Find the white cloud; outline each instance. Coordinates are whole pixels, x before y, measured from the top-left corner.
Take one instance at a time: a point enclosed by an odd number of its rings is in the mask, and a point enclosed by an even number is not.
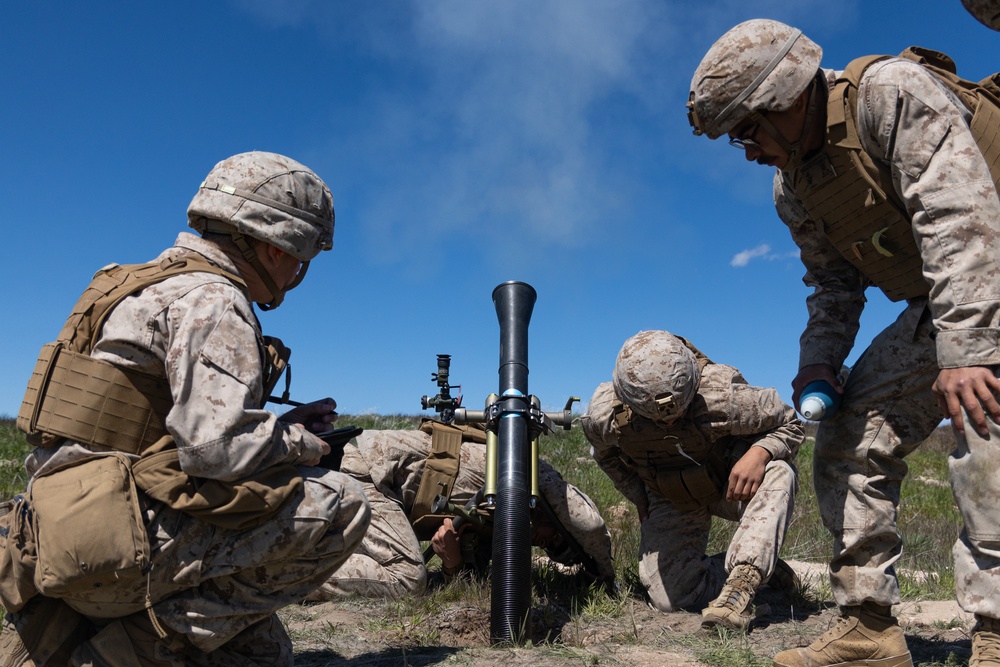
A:
[[[797,250],[788,252],[780,253],[772,252],[769,244],[761,244],[753,248],[742,251],[733,256],[730,262],[731,267],[740,268],[747,266],[752,260],[760,258],[768,261],[772,261],[786,259],[796,259],[800,256]]]
[[[734,267],[746,267],[752,259],[763,257],[769,257],[771,249],[768,244],[762,244],[750,249],[741,251],[732,258],[730,265]]]
[[[389,263],[434,248],[442,237],[456,234],[489,242],[476,245],[494,256],[522,256],[602,242],[610,226],[629,224],[641,167],[636,152],[660,154],[661,132],[642,137],[633,109],[665,123],[675,120],[663,112],[665,83],[690,76],[688,72],[662,66],[679,47],[681,28],[668,18],[673,7],[653,0],[615,0],[598,3],[513,1],[393,4],[399,13],[390,19],[373,9],[362,20],[368,45],[395,78],[370,87],[358,128],[335,150],[366,162],[358,173],[378,173],[377,197],[362,204],[367,234]]]

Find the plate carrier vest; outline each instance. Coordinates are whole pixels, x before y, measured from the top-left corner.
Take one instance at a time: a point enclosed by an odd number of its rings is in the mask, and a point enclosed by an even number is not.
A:
[[[116,450],[141,457],[132,467],[137,486],[154,499],[224,528],[243,529],[260,524],[302,486],[302,481],[294,465],[286,464],[265,469],[251,478],[232,483],[192,478],[181,470],[176,446],[166,429],[165,420],[173,402],[167,378],[124,368],[90,356],[110,312],[125,298],[173,276],[194,272],[206,272],[224,277],[245,292],[246,285],[242,278],[194,254],[135,265],[112,265],[99,271],[74,307],[56,341],[44,346],[34,369],[17,418],[17,426],[33,446],[53,448],[68,440],[83,443],[99,451]],[[263,337],[259,344],[264,368],[262,404],[266,402],[288,362],[290,351],[277,338]]]
[[[686,414],[669,426],[657,422],[635,413],[629,406],[616,399],[612,404],[612,418],[621,455],[648,487],[671,501],[680,509],[688,510],[706,506],[721,499],[733,464],[748,450],[750,443],[740,438],[724,437],[710,442],[696,422]],[[682,337],[685,345],[694,353],[704,381],[706,373],[712,374],[717,371],[735,373],[731,367],[715,364],[703,353]]]
[[[878,286],[892,302],[926,296],[930,286],[923,276],[922,263],[905,206],[894,188],[888,166],[874,161],[862,148],[858,133],[856,109],[858,86],[865,70],[874,63],[891,56],[860,57],[849,64],[830,91],[827,107],[826,146],[790,175],[792,188],[812,219],[821,224],[827,236],[836,249],[866,277],[870,284]],[[968,109],[974,113],[970,129],[989,167],[995,186],[1000,185],[1000,72],[977,83],[957,77],[954,62],[947,55],[918,47],[911,47],[898,56],[920,63],[958,96]]]

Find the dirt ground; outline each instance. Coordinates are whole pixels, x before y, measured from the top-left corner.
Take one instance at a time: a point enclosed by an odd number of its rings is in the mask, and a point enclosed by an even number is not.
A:
[[[796,608],[786,594],[764,587],[756,598],[757,617],[748,633],[721,634],[701,630],[699,614],[656,612],[640,599],[624,600],[616,617],[584,620],[551,602],[541,609],[533,608],[531,640],[520,647],[491,647],[489,640],[489,604],[475,605],[460,601],[431,613],[405,613],[406,605],[350,600],[297,607],[281,612],[296,647],[296,665],[308,667],[333,666],[372,667],[428,667],[434,665],[572,667],[585,666],[688,667],[710,665],[730,667],[771,665],[771,656],[787,648],[808,644],[834,623],[838,611],[832,603],[805,603]],[[906,633],[915,665],[966,665],[969,659],[971,618],[952,601],[907,602],[894,609]],[[795,563],[795,568],[804,580],[824,575],[816,566]]]

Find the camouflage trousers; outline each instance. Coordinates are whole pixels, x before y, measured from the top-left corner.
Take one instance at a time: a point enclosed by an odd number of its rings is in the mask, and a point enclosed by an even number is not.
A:
[[[309,600],[323,600],[345,595],[396,598],[424,592],[428,575],[421,547],[404,509],[401,491],[376,487],[370,475],[358,473],[363,467],[357,448],[347,446],[342,469],[352,471],[362,484],[372,510],[371,525],[360,546]],[[539,488],[559,519],[585,550],[593,557],[604,574],[613,575],[609,532],[594,503],[543,460],[539,462]],[[450,497],[453,503],[463,505],[482,487],[485,477],[485,446],[474,443],[462,443],[460,472]],[[414,447],[430,452],[430,435],[414,430],[367,431],[358,438],[404,439],[413,443]],[[415,480],[408,480],[407,487],[416,487]],[[378,442],[370,445],[378,450]]]
[[[143,610],[147,591],[153,603],[152,609],[159,623],[167,630],[182,635],[187,642],[206,653],[219,648],[251,626],[263,627],[276,610],[301,600],[325,581],[360,543],[371,517],[362,487],[349,476],[319,468],[302,468],[303,490],[288,500],[266,524],[245,531],[228,530],[210,525],[160,504],[151,509],[146,520],[151,547],[150,575],[133,590],[117,590],[64,599],[75,610],[94,619],[120,618]]]
[[[814,481],[822,519],[834,538],[831,580],[833,593],[838,605],[858,605],[866,599],[886,606],[901,601],[894,566],[903,548],[896,521],[902,481],[908,469],[904,457],[916,449],[941,423],[941,413],[931,388],[939,372],[930,315],[923,299],[912,303],[893,324],[878,335],[854,366],[846,384],[842,405],[835,415],[821,423],[816,439]],[[957,438],[957,447],[949,458],[949,474],[954,497],[965,525],[953,548],[958,603],[968,612],[1000,618],[1000,512],[1000,478],[995,469],[1000,456],[1000,427],[990,421],[990,437],[986,440],[977,435],[965,415],[966,436]]]
[[[641,525],[639,573],[653,606],[660,611],[669,612],[685,609],[699,611],[720,593],[729,572],[737,564],[751,564],[761,571],[763,581],[767,580],[773,572],[793,510],[798,485],[795,467],[783,460],[773,460],[767,464],[763,481],[755,496],[745,503],[721,501],[693,510],[683,510],[658,494],[649,493],[648,517]],[[725,561],[708,557],[706,553],[712,516],[740,522],[726,553]]]

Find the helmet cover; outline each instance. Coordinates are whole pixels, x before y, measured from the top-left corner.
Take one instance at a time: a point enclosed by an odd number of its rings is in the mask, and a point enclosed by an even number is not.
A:
[[[758,111],[784,111],[790,108],[816,75],[821,63],[822,49],[796,29],[774,20],[755,19],[738,24],[727,32],[713,44],[697,68],[692,79],[688,104],[690,121],[696,134],[704,134],[713,140],[729,132],[744,119]]]
[[[311,170],[293,159],[274,153],[254,151],[236,155],[219,162],[209,173],[188,207],[189,226],[202,233],[206,231],[221,231],[212,221],[221,221],[223,230],[232,230],[260,240],[280,249],[307,263],[321,251],[332,248],[335,215],[332,194],[324,182]]]
[[[657,421],[672,420],[685,412],[696,394],[700,380],[700,369],[694,354],[681,339],[667,331],[641,331],[626,341],[618,354],[613,375],[613,385],[616,397],[639,415]]]

